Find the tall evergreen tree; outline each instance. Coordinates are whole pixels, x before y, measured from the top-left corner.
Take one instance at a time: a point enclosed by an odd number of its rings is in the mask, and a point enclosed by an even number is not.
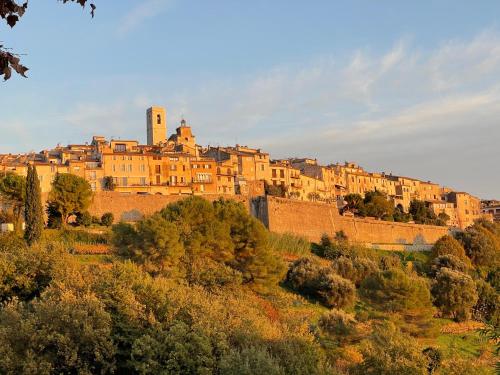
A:
[[[44,224],[43,217],[43,211],[41,199],[41,193],[39,181],[36,169],[35,167],[30,165],[28,169],[26,187],[25,220],[26,227],[25,230],[25,238],[28,244],[30,245],[38,241],[42,234]]]

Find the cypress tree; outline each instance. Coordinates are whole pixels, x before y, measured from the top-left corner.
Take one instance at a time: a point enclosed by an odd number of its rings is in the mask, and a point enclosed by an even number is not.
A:
[[[30,245],[38,241],[41,237],[44,224],[42,203],[41,200],[41,193],[39,181],[36,169],[34,166],[29,165],[28,169],[26,187],[25,220],[25,239],[29,245]]]

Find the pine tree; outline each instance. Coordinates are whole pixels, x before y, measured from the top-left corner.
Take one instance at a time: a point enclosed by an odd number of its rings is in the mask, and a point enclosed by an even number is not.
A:
[[[41,199],[41,193],[39,181],[36,169],[35,167],[30,165],[28,168],[26,188],[25,220],[26,227],[25,230],[25,238],[28,244],[30,245],[38,241],[42,234],[44,224],[43,217],[43,211]]]

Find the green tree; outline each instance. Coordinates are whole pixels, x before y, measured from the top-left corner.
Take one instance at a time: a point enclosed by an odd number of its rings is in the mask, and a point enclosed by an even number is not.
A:
[[[102,303],[96,296],[90,293],[77,294],[71,290],[63,287],[59,289],[51,289],[44,293],[40,299],[35,300],[27,305],[22,303],[12,302],[6,305],[0,312],[0,372],[7,374],[113,374],[115,348],[111,336],[111,320]]]
[[[131,260],[137,263],[145,266],[148,271],[156,273],[159,272],[172,272],[177,267],[180,260],[184,253],[184,248],[180,241],[179,231],[173,223],[167,221],[160,214],[156,214],[137,223],[135,227],[129,224],[121,223],[113,227],[113,242],[117,255]]]
[[[431,267],[429,274],[431,277],[435,277],[441,268],[446,267],[446,268],[465,273],[469,270],[469,265],[464,262],[459,258],[450,254],[442,255],[437,257],[432,260]]]
[[[90,206],[92,195],[92,191],[88,182],[84,179],[78,176],[71,174],[57,174],[52,184],[52,189],[50,193],[48,202],[50,207],[61,216],[63,226],[66,225],[69,217],[74,214],[85,211]]]
[[[9,172],[0,178],[0,196],[12,209],[15,219],[16,219],[14,223],[16,231],[20,230],[26,194],[26,178],[22,176]]]
[[[377,264],[373,261],[365,258],[352,259],[342,256],[332,262],[332,269],[339,275],[346,279],[352,281],[355,285],[359,287],[362,281],[367,277],[374,273],[378,272],[379,269]]]
[[[412,215],[414,221],[419,224],[423,224],[436,225],[437,218],[434,212],[428,207],[426,205],[424,201],[416,200],[412,200],[410,203],[409,213]]]
[[[245,347],[240,350],[236,349],[230,349],[229,352],[222,356],[219,366],[221,375],[259,375],[263,374],[270,375],[285,375],[284,369],[280,366],[278,361],[270,355],[265,347],[252,347]]]
[[[374,217],[380,219],[384,219],[388,220],[393,218],[394,208],[393,202],[389,201],[384,193],[377,191],[374,191],[365,193],[364,204],[364,212],[366,216]]]
[[[84,212],[77,212],[75,216],[76,216],[75,223],[77,226],[81,226],[88,227],[92,225],[92,218],[91,214],[87,211],[82,211]]]
[[[351,194],[347,194],[344,198],[344,202],[345,200],[346,204],[343,210],[346,211],[351,211],[355,213],[360,212],[358,211],[362,210],[364,205],[362,196],[358,194],[350,193]]]
[[[412,309],[428,309],[432,306],[429,288],[425,279],[415,276],[409,276],[402,269],[392,268],[388,270],[376,273],[368,277],[362,282],[360,290],[360,295],[369,301],[382,311],[401,312]]]
[[[468,263],[470,262],[461,243],[451,236],[450,235],[446,235],[442,237],[433,245],[431,255],[431,259],[434,259],[440,256],[445,255],[452,255],[458,258],[463,262]]]
[[[428,363],[426,358],[422,353],[416,340],[407,335],[401,333],[391,323],[377,328],[368,340],[365,340],[362,344],[360,350],[364,360],[358,365],[354,365],[353,373],[363,375],[376,375],[380,374],[389,375],[428,375],[427,367]]]
[[[355,298],[355,285],[349,280],[345,279],[338,275],[329,267],[324,267],[308,258],[301,258],[290,265],[286,278],[286,283],[295,290],[303,294],[316,298],[327,307],[332,307],[343,308],[351,306],[354,302]]]
[[[500,239],[482,225],[475,224],[468,228],[463,232],[459,232],[455,235],[457,239],[464,247],[467,255],[471,260],[474,265],[492,268],[498,267],[500,263]]]
[[[134,341],[131,353],[131,363],[138,374],[170,374],[175,375],[194,374],[210,374],[214,373],[217,363],[214,354],[215,349],[212,345],[210,338],[199,329],[194,328],[181,321],[176,321],[171,326],[166,329],[152,329],[145,332],[141,337]]]
[[[109,212],[102,214],[100,221],[102,225],[109,227],[113,224],[114,220],[114,216],[113,213]]]
[[[478,296],[478,299],[472,310],[473,316],[475,320],[483,321],[487,321],[493,324],[500,325],[500,296],[498,292],[488,283],[483,280],[475,280],[476,284],[476,288]]]
[[[25,221],[26,225],[24,237],[28,244],[31,245],[36,242],[39,241],[42,235],[44,225],[43,210],[41,199],[41,194],[40,185],[36,169],[36,167],[29,165],[26,182],[26,193],[25,216]]]
[[[463,273],[446,268],[442,268],[437,274],[436,279],[431,289],[434,299],[434,303],[440,310],[444,316],[453,318],[458,321],[463,321],[470,318],[472,307],[476,304],[478,297],[475,284],[471,277]]]

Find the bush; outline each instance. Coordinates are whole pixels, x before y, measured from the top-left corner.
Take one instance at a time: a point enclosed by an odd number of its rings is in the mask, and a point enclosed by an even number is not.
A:
[[[402,265],[401,259],[399,256],[395,255],[385,255],[381,257],[380,262],[380,268],[383,270],[389,270],[394,268],[399,269],[401,269]]]
[[[377,265],[375,262],[365,258],[358,258],[353,260],[348,258],[344,256],[342,256],[332,262],[332,269],[339,275],[346,279],[351,281],[358,287],[365,278],[379,270]]]
[[[431,264],[431,268],[428,276],[435,277],[441,268],[446,268],[461,272],[466,273],[469,268],[467,264],[462,261],[461,259],[456,256],[450,254],[442,255],[434,258]]]
[[[92,217],[88,211],[84,211],[86,212],[80,213],[80,212],[76,214],[76,218],[75,223],[77,226],[82,226],[89,227],[92,223]]]
[[[318,325],[320,329],[323,333],[332,337],[336,339],[343,344],[349,341],[357,332],[356,324],[357,324],[355,317],[353,315],[337,309],[333,309],[321,316],[319,320]]]
[[[327,307],[336,307],[341,308],[349,306],[353,304],[355,297],[355,288],[352,282],[337,275],[330,268],[321,266],[317,263],[307,258],[303,258],[296,261],[291,265],[287,274],[286,281],[293,289],[303,294],[316,298]]]
[[[500,246],[499,239],[492,233],[483,227],[482,225],[475,224],[468,228],[463,232],[456,233],[456,238],[464,247],[467,255],[472,261],[475,266],[497,267],[499,263],[500,251]]]
[[[237,374],[246,375],[256,375],[260,374],[279,375],[285,375],[284,369],[280,366],[278,361],[270,355],[266,348],[258,347],[246,347],[240,350],[232,349],[221,358],[219,367],[221,375],[233,375]]]
[[[428,375],[427,368],[428,362],[422,352],[417,342],[409,336],[405,335],[400,332],[392,325],[387,325],[376,329],[369,339],[363,342],[360,349],[363,359],[360,364],[353,366],[352,373],[361,375],[372,374],[397,375],[403,374],[420,375]]]
[[[488,283],[482,280],[476,280],[476,288],[478,296],[478,299],[472,310],[473,318],[479,321],[487,321],[494,325],[498,325],[500,322],[500,296],[494,288]]]
[[[114,220],[114,215],[110,212],[103,214],[100,221],[102,225],[109,227],[113,224]]]
[[[345,308],[351,307],[354,304],[356,291],[353,283],[349,280],[343,278],[327,269],[323,269],[320,273],[318,281],[318,289],[316,292],[323,304],[328,307]]]
[[[443,255],[452,255],[458,258],[463,262],[470,262],[466,255],[465,250],[461,244],[456,239],[449,235],[445,235],[436,242],[432,248],[431,259],[433,259]]]
[[[399,312],[403,312],[410,309],[426,309],[432,307],[429,289],[425,279],[415,276],[409,276],[403,271],[399,269],[393,268],[388,270],[378,272],[366,278],[361,284],[360,293],[362,297],[368,300],[372,303],[379,309],[383,311]]]
[[[440,310],[444,316],[453,318],[458,321],[464,321],[470,318],[472,307],[476,304],[478,297],[475,284],[471,277],[463,273],[446,268],[441,268],[437,274],[436,279],[432,287],[432,294],[434,298],[434,303]]]

